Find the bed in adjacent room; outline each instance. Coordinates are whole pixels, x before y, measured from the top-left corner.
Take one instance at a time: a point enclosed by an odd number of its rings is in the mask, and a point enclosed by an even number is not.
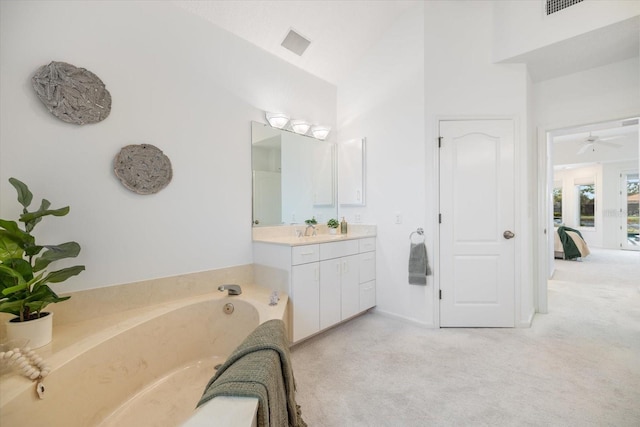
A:
[[[554,239],[554,257],[560,259],[573,260],[586,257],[590,252],[587,244],[579,231],[565,226],[560,226],[555,228]]]

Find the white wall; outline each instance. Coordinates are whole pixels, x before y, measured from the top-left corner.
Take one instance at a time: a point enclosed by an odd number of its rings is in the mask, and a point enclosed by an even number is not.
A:
[[[377,224],[377,310],[433,326],[433,282],[430,276],[427,287],[408,284],[408,264],[409,234],[420,226],[426,228],[429,253],[433,256],[433,233],[428,221],[433,218],[434,206],[427,206],[426,190],[431,184],[428,174],[432,164],[425,154],[425,146],[424,33],[422,4],[418,4],[400,18],[368,52],[348,78],[338,84],[338,143],[356,138],[366,137],[366,207],[339,208],[339,214],[352,223],[356,221],[356,215],[360,215],[362,222]],[[395,224],[395,212],[402,214],[402,224]]]
[[[640,114],[640,63],[638,57],[631,59],[540,82],[534,85],[535,114],[539,128],[545,131],[561,128],[606,121],[612,119],[618,119],[636,116]]]
[[[640,2],[631,0],[586,0],[582,2],[548,16],[546,14],[543,0],[529,0],[527,1],[496,1],[494,5],[495,26],[493,39],[494,43],[493,57],[496,62],[500,61],[546,46],[631,18],[640,14]]]
[[[71,205],[71,213],[65,218],[48,218],[35,229],[44,242],[78,241],[83,249],[78,261],[88,269],[59,288],[60,292],[100,287],[146,279],[251,263],[251,187],[250,120],[264,121],[263,110],[282,111],[335,127],[336,88],[282,61],[219,28],[165,2],[91,2],[3,1],[0,5],[0,217],[15,218],[19,211],[14,192],[7,179],[15,175],[31,187],[36,198],[46,197],[56,206]],[[34,95],[29,79],[37,68],[53,60],[68,62],[92,71],[104,81],[113,98],[112,114],[102,123],[80,126],[65,123],[52,116]],[[125,189],[112,173],[113,158],[124,145],[143,143],[157,145],[172,161],[174,176],[169,186],[155,195],[139,196]]]

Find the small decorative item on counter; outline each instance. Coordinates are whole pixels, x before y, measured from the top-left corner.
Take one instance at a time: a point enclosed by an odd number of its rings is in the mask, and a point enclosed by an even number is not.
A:
[[[315,216],[314,216],[310,219],[305,220],[305,223],[308,225],[316,225],[317,223],[317,219],[316,221]]]
[[[343,217],[341,222],[340,225],[341,230],[341,234],[347,234],[347,223],[344,217]]]
[[[23,347],[11,345],[17,340],[11,340],[6,343],[0,345],[0,367],[5,368],[14,368],[27,378],[36,382],[36,391],[39,398],[43,399],[45,389],[43,383],[44,378],[50,373],[51,369],[35,351],[26,346]]]
[[[337,220],[332,218],[327,222],[327,226],[330,234],[337,234],[337,229],[340,225],[340,224]]]
[[[277,305],[280,299],[278,292],[279,291],[273,291],[271,295],[270,296],[270,300],[269,304],[270,306],[274,306]]]

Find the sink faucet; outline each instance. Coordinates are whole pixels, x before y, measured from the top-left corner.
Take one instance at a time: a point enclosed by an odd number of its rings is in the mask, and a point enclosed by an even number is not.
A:
[[[309,229],[310,228],[313,230],[312,235],[312,236],[316,236],[317,235],[317,231],[314,225],[312,224],[308,224],[305,230],[304,235],[305,236],[307,236],[307,232]]]
[[[224,285],[220,285],[217,289],[221,292],[225,292],[223,291],[228,290],[228,295],[239,295],[243,292],[242,291],[240,286],[235,284],[226,284]]]

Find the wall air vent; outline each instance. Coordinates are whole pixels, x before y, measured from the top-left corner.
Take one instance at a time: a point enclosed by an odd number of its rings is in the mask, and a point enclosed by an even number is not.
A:
[[[289,32],[281,44],[285,48],[300,56],[303,54],[310,44],[310,40],[307,39],[292,29],[290,29]]]
[[[574,5],[583,1],[584,0],[546,0],[546,15],[550,15],[566,8]]]

